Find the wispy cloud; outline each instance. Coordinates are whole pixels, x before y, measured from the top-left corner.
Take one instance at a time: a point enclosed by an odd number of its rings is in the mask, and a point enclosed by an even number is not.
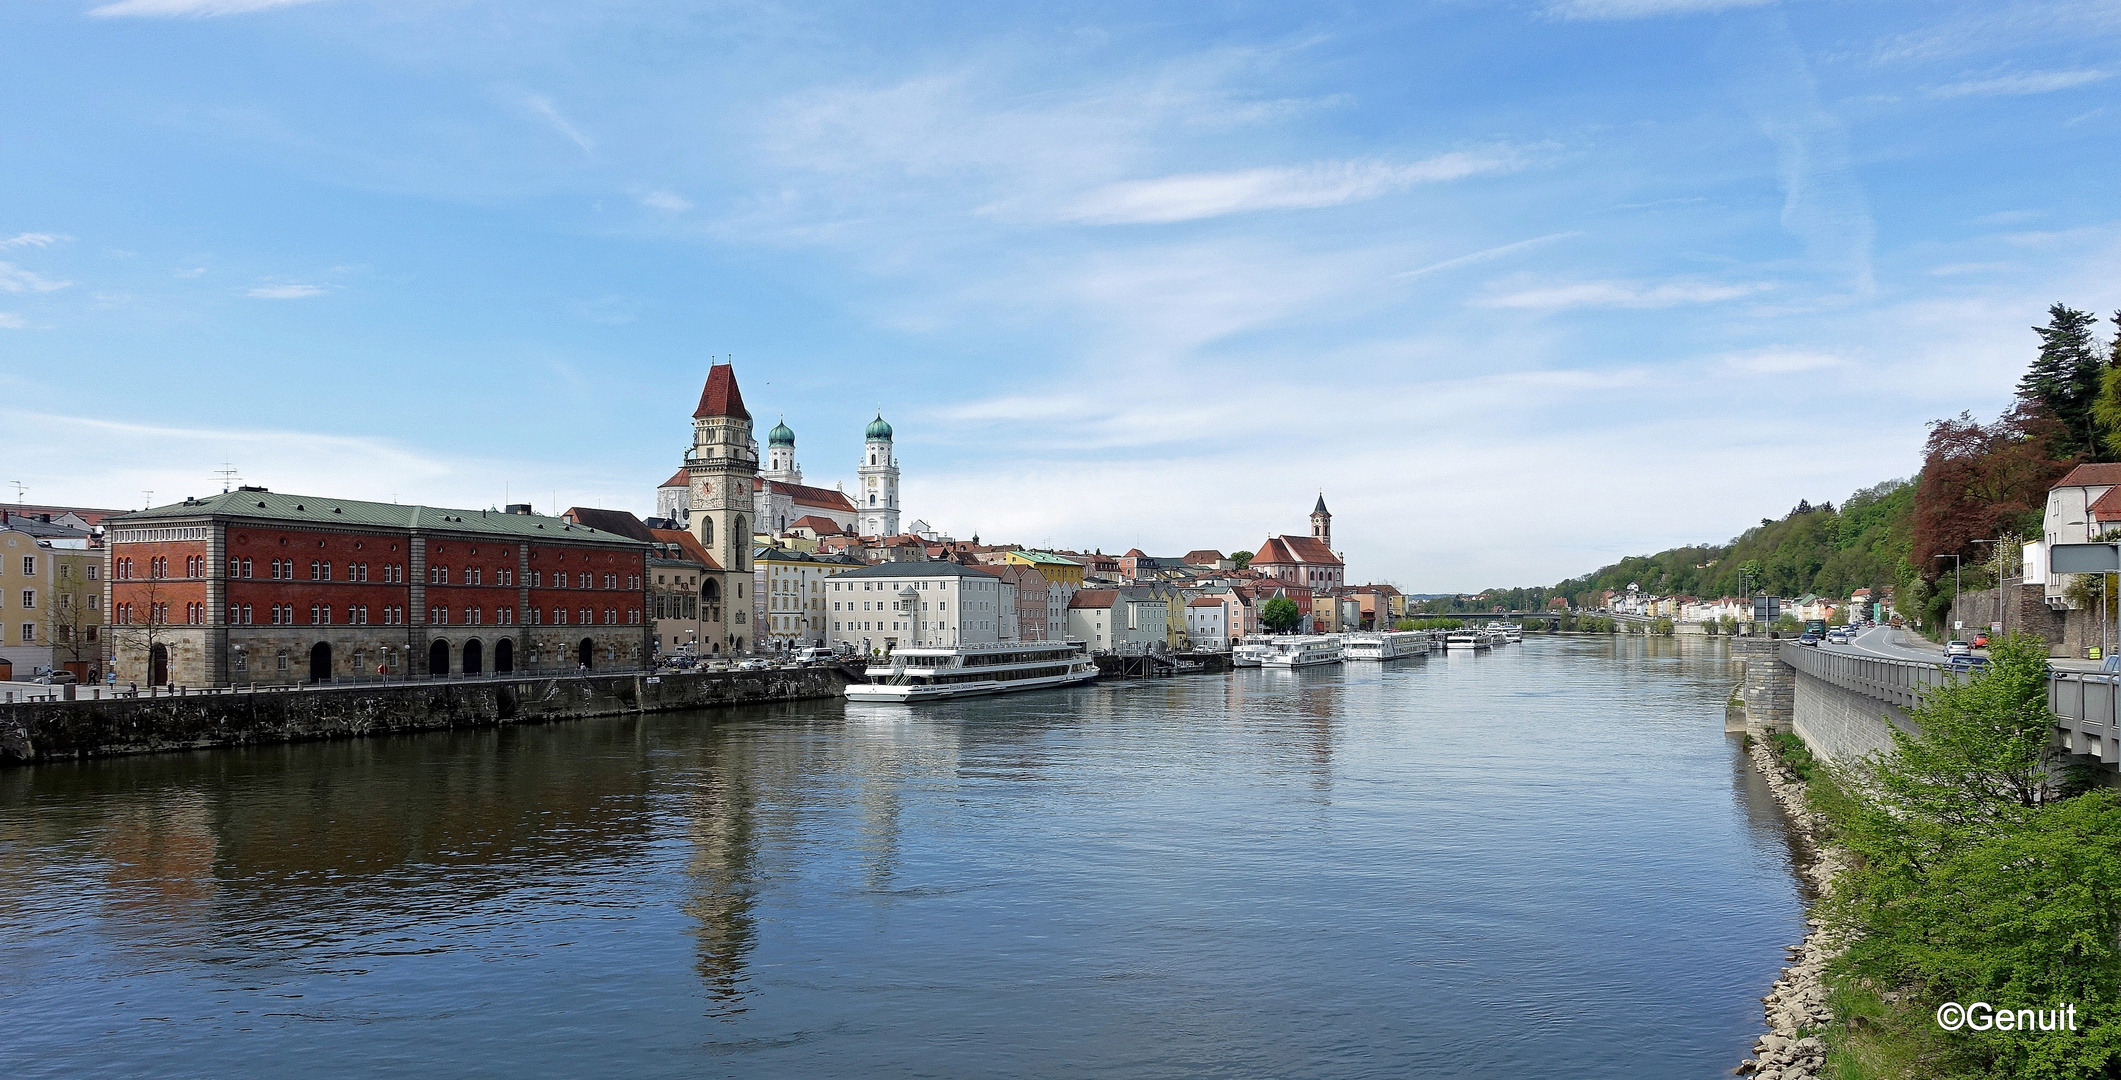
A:
[[[560,133],[572,141],[585,153],[593,150],[593,142],[561,114],[551,99],[543,94],[529,94],[524,96],[524,105],[535,115],[544,120]]]
[[[643,206],[672,213],[682,213],[691,209],[693,205],[691,201],[676,193],[660,189],[654,189],[638,195],[637,199]]]
[[[72,282],[49,278],[7,262],[0,262],[0,291],[9,293],[50,292],[68,287]]]
[[[27,323],[21,316],[12,313],[0,312],[0,329],[24,329]]]
[[[1296,168],[1270,168],[1190,174],[1110,184],[1091,191],[1060,212],[1063,219],[1095,224],[1143,224],[1180,222],[1240,213],[1279,209],[1314,209],[1367,200],[1421,183],[1453,180],[1505,170],[1515,164],[1516,154],[1505,151],[1447,153],[1416,162],[1349,161],[1320,163]]]
[[[58,234],[26,232],[5,240],[0,240],[0,248],[9,247],[47,247],[55,243],[70,241],[72,237]]]
[[[1753,295],[1773,288],[1772,283],[1649,282],[1605,280],[1537,286],[1492,294],[1471,301],[1477,306],[1493,308],[1530,309],[1604,308],[1649,309],[1718,302]]]
[[[1761,130],[1777,146],[1778,172],[1785,195],[1780,217],[1783,229],[1803,242],[1808,258],[1824,272],[1844,276],[1855,295],[1868,296],[1875,292],[1873,257],[1876,229],[1867,194],[1851,161],[1847,130],[1836,115],[1821,102],[1817,81],[1805,56],[1785,29],[1780,29],[1759,56],[1756,70],[1742,75],[1747,96],[1751,97]]]
[[[309,3],[317,0],[120,0],[92,9],[89,14],[98,17],[208,17],[238,14]]]
[[[2088,85],[2113,78],[2114,72],[2094,69],[2034,72],[1956,82],[1928,88],[1928,94],[1938,98],[1953,98],[1975,96],[2018,96],[2045,93]]]
[[[1567,19],[1590,20],[1624,20],[1663,16],[1713,13],[1731,9],[1767,5],[1775,0],[1563,0],[1548,7],[1549,13]]]
[[[1484,262],[1549,242],[1584,235],[1577,230],[1550,234],[1494,247],[1434,263],[1393,275],[1395,280],[1408,280],[1459,267]]]
[[[296,299],[312,297],[324,294],[327,290],[325,287],[307,284],[280,284],[254,287],[247,290],[244,295],[252,298],[269,299]]]
[[[2016,264],[2005,262],[1960,262],[1940,265],[1927,270],[1928,275],[1942,277],[1987,274],[2006,272],[2020,269]]]

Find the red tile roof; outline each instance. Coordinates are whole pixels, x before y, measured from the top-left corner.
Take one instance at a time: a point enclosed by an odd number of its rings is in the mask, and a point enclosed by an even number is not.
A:
[[[636,517],[628,511],[571,507],[561,515],[565,519],[576,524],[646,542],[654,542],[653,533]]]
[[[1069,604],[1070,609],[1111,609],[1114,605],[1118,590],[1104,589],[1100,590],[1085,589],[1074,592]]]
[[[1223,607],[1225,602],[1220,596],[1202,596],[1189,602],[1188,607]]]
[[[657,542],[676,545],[684,552],[685,556],[713,570],[721,570],[718,563],[700,544],[696,536],[688,531],[679,530],[654,529],[650,531]]]
[[[689,487],[690,480],[688,471],[681,467],[660,487]]]
[[[2089,508],[2090,517],[2102,522],[2112,522],[2121,521],[2121,485],[2108,490],[2092,503]]]
[[[2073,487],[2121,485],[2121,462],[2113,463],[2097,463],[2078,465],[2052,487]]]
[[[753,481],[754,492],[761,490],[770,482],[775,490],[788,494],[793,504],[852,514],[856,512],[856,508],[845,494],[840,491],[778,481],[769,481],[755,477]]]
[[[799,528],[808,528],[822,536],[842,534],[844,530],[835,522],[827,518],[814,515],[807,515],[790,524],[790,529]]]
[[[750,415],[744,406],[732,367],[726,363],[711,366],[698,407],[693,415],[697,418],[727,416],[750,420]]]
[[[1184,557],[1184,562],[1191,565],[1208,565],[1222,561],[1226,558],[1221,552],[1211,549],[1199,549],[1187,553]]]

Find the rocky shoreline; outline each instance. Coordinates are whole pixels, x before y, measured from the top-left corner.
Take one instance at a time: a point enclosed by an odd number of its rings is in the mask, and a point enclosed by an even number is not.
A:
[[[1755,1043],[1755,1057],[1743,1060],[1733,1073],[1761,1080],[1805,1080],[1818,1076],[1825,1063],[1825,1045],[1819,1037],[1804,1035],[1804,1029],[1819,1029],[1833,1020],[1823,976],[1825,965],[1841,951],[1842,946],[1817,917],[1808,917],[1803,941],[1786,949],[1789,964],[1763,1000],[1768,1032]],[[1806,784],[1758,740],[1752,740],[1748,751],[1752,764],[1764,777],[1800,843],[1800,872],[1820,896],[1827,893],[1846,863],[1842,852],[1825,844],[1826,822],[1805,804]]]

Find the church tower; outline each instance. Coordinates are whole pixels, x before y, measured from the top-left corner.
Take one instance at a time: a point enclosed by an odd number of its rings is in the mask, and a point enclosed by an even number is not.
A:
[[[763,477],[770,481],[795,484],[802,484],[801,470],[795,459],[795,433],[782,420],[768,434],[768,454],[767,467]]]
[[[858,469],[857,510],[859,517],[859,532],[864,535],[891,536],[899,533],[899,471],[893,455],[893,428],[879,414],[866,428],[864,458]]]
[[[1311,536],[1331,549],[1331,515],[1326,506],[1321,492],[1314,508],[1310,515],[1311,529]]]
[[[757,646],[752,613],[754,597],[750,596],[753,485],[758,469],[756,446],[751,437],[751,418],[742,401],[732,367],[727,364],[712,365],[694,419],[694,442],[684,467],[690,478],[690,529],[721,570],[710,574],[722,615],[721,627],[730,652],[744,652]]]

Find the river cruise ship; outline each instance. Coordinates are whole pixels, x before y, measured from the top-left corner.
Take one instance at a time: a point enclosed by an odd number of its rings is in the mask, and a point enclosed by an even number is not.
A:
[[[1232,667],[1259,667],[1263,665],[1264,658],[1271,651],[1270,638],[1262,635],[1248,635],[1232,648]]]
[[[1338,635],[1281,636],[1272,639],[1261,665],[1267,668],[1291,668],[1338,663],[1342,661],[1342,640]]]
[[[1502,634],[1508,643],[1521,643],[1523,638],[1523,628],[1521,624],[1508,623],[1497,623],[1494,629]]]
[[[1463,651],[1486,651],[1492,648],[1492,641],[1484,630],[1462,629],[1450,633],[1446,640],[1447,650],[1452,652]]]
[[[1360,633],[1344,636],[1342,658],[1349,661],[1388,661],[1414,656],[1426,656],[1430,649],[1430,635],[1424,631],[1390,631],[1378,633]]]
[[[989,645],[901,648],[865,668],[866,682],[851,684],[844,691],[847,700],[862,702],[910,702],[995,694],[1072,685],[1095,680],[1100,671],[1080,641],[1047,642],[1007,642]]]

